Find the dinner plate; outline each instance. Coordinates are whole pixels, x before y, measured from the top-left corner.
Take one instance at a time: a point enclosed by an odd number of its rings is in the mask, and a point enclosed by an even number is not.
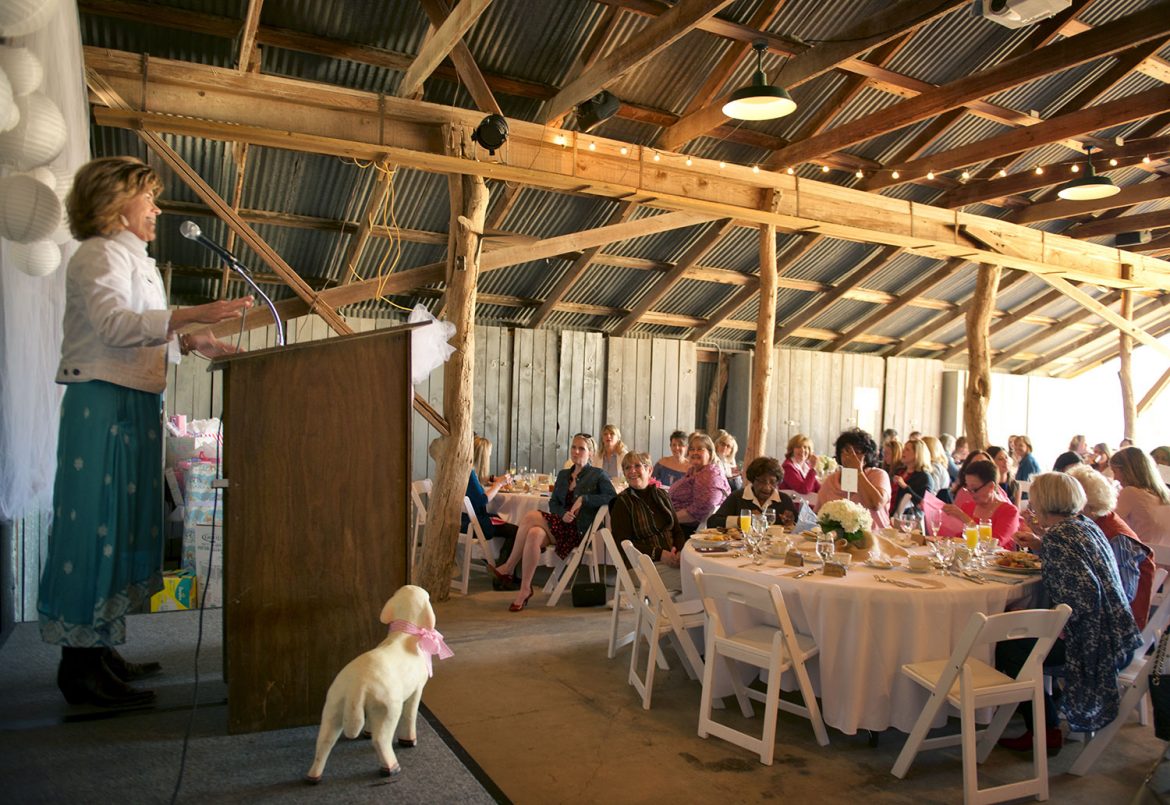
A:
[[[1013,574],[1032,575],[1041,573],[1041,567],[1030,568],[1026,568],[998,565],[1000,564],[994,564],[987,569],[994,571],[1000,571]]]

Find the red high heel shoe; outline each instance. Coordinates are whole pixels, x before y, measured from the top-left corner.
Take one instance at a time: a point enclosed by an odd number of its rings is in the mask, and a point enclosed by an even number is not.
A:
[[[510,612],[519,612],[526,608],[529,601],[534,595],[534,590],[532,590],[522,602],[518,604],[514,602],[510,604],[509,609]]]

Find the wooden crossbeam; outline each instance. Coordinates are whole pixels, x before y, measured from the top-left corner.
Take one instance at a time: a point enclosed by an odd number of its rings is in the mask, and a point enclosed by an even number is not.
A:
[[[1055,301],[1064,295],[1058,290],[1051,290],[1010,312],[991,325],[988,330],[988,337],[994,336],[1008,327],[1025,320],[1029,316]],[[937,357],[945,361],[952,359],[966,350],[967,346],[966,341],[961,341]],[[1000,287],[1004,287],[1002,281]]]
[[[544,111],[544,121],[559,119],[578,103],[589,98],[633,68],[643,63],[692,30],[702,20],[713,16],[733,0],[680,0],[677,4],[618,48],[596,62],[563,88],[549,101]]]
[[[931,117],[962,105],[968,101],[989,96],[1056,72],[1064,70],[1170,34],[1170,15],[1164,2],[1156,6],[1049,45],[1034,52],[1009,60],[893,106],[857,119],[783,149],[774,156],[785,165],[796,165]]]
[[[902,355],[913,348],[928,349],[922,342],[931,335],[964,319],[975,303],[975,296],[973,292],[967,299],[953,310],[946,311],[904,337],[891,348],[882,353],[882,357],[894,357]],[[997,288],[998,299],[1005,291],[1028,276],[1025,272],[1003,272]],[[964,340],[962,348],[966,346]]]
[[[1160,210],[1154,212],[1122,216],[1105,220],[1092,221],[1075,226],[1063,233],[1067,236],[1077,238],[1089,238],[1134,231],[1161,229],[1170,227],[1170,210]]]
[[[461,0],[423,45],[403,77],[396,93],[401,97],[412,97],[421,90],[423,83],[461,40],[463,36],[487,9],[492,0]]]
[[[960,259],[952,259],[936,270],[929,273],[919,281],[910,286],[904,293],[900,294],[896,302],[880,308],[867,316],[845,332],[824,350],[828,352],[839,351],[865,332],[891,317],[909,305],[910,301],[918,295],[927,291],[955,274],[967,261]]]
[[[1059,200],[1035,204],[1020,210],[1009,217],[1013,223],[1026,224],[1049,220],[1087,216],[1095,212],[1129,206],[1170,197],[1170,179],[1162,179],[1129,186],[1121,189],[1119,193],[1106,198],[1084,201],[1071,201]]]
[[[457,74],[480,111],[502,115],[503,113],[493,93],[464,40],[460,37],[455,43],[450,53],[450,57],[455,67]],[[450,6],[447,0],[419,0],[433,28],[438,30],[450,15]]]
[[[264,0],[249,0],[247,10],[240,33],[239,55],[237,61],[237,69],[245,73],[251,65],[256,44],[256,35],[259,25]]]
[[[1091,296],[1065,280],[1054,276],[1040,275],[1040,279],[1060,291],[1086,309],[1104,319],[1118,329],[1137,340],[1170,357],[1170,347],[1162,343]]]
[[[965,0],[950,0],[940,3],[935,0],[905,0],[863,18],[856,24],[843,31],[831,41],[815,46],[792,58],[776,78],[789,88],[797,86],[825,73],[847,59],[858,57],[867,51],[952,11],[955,6],[965,4]],[[727,97],[721,97],[704,107],[684,116],[660,136],[658,145],[675,151],[688,141],[709,132],[729,119],[721,111]]]
[[[884,267],[902,251],[893,247],[885,247],[875,251],[860,265],[844,279],[821,297],[810,300],[802,311],[789,316],[776,330],[774,341],[777,345],[800,329],[805,326],[830,306]]]
[[[1143,413],[1170,384],[1170,369],[1167,369],[1154,383],[1137,404],[1135,412],[1139,415]]]
[[[356,279],[362,279],[357,273],[357,268],[378,219],[378,214],[383,208],[394,177],[393,167],[383,158],[369,168],[376,171],[377,177],[371,189],[357,230],[348,246],[341,271],[340,285],[348,285]]]
[[[1018,353],[1029,349],[1035,345],[1041,343],[1061,331],[1091,318],[1097,312],[1087,309],[1064,316],[1059,323],[1046,327],[1026,338],[1013,344],[993,358],[991,363],[993,367],[998,366],[1016,357]],[[1113,291],[1103,296],[1099,303],[1102,307],[1116,303],[1121,297],[1121,291]]]
[[[1111,342],[1108,347],[1070,369],[1061,372],[1061,376],[1072,377],[1115,356],[1118,350],[1117,329],[1106,323],[1070,343],[1064,344],[1052,352],[1041,355],[1012,370],[1012,374],[1026,374],[1031,373],[1064,357],[1075,353],[1097,341],[1107,339]],[[1165,296],[1146,303],[1135,311],[1135,322],[1140,326],[1150,328],[1150,334],[1155,337],[1159,337],[1165,333],[1154,324],[1170,313],[1170,297]]]
[[[601,252],[602,246],[596,245],[585,249],[573,262],[556,283],[536,312],[529,324],[534,329],[544,323],[571,288],[580,278]],[[636,206],[628,202],[622,202],[612,213],[604,226],[610,226],[626,222],[635,212]]]
[[[656,280],[651,288],[645,292],[640,300],[626,317],[614,327],[610,334],[615,337],[622,337],[637,323],[640,317],[646,313],[674,287],[685,275],[688,270],[699,262],[734,226],[734,220],[725,219],[716,223],[706,232],[685,252],[676,265]]]

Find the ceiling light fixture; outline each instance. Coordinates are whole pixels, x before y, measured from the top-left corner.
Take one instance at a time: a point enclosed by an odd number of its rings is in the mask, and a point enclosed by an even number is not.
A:
[[[900,173],[897,169],[891,172],[891,177],[896,180],[900,178]]]
[[[785,89],[769,84],[763,70],[762,62],[763,54],[767,47],[767,42],[763,39],[757,39],[751,44],[757,55],[757,67],[751,83],[734,91],[722,108],[723,115],[738,120],[770,120],[786,116],[795,111],[797,105]]]
[[[471,135],[471,139],[486,149],[492,156],[505,142],[509,132],[508,124],[505,118],[497,114],[488,114],[479,124]]]
[[[619,99],[607,90],[603,90],[596,95],[576,106],[576,119],[579,130],[583,132],[589,132],[605,121],[612,117],[619,111],[621,103]]]
[[[1057,195],[1063,200],[1094,200],[1106,198],[1117,194],[1121,190],[1108,177],[1096,175],[1091,161],[1091,147],[1086,147],[1086,157],[1084,174],[1066,182],[1058,188]]]

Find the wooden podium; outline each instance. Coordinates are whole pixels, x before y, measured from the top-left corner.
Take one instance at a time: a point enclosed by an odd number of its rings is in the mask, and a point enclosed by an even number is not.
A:
[[[224,476],[228,484],[224,498],[224,649],[229,733],[240,733],[318,724],[328,687],[341,667],[385,638],[386,627],[378,621],[382,605],[408,578],[409,495],[412,410],[410,327],[399,327],[236,355],[212,363],[224,372]]]

